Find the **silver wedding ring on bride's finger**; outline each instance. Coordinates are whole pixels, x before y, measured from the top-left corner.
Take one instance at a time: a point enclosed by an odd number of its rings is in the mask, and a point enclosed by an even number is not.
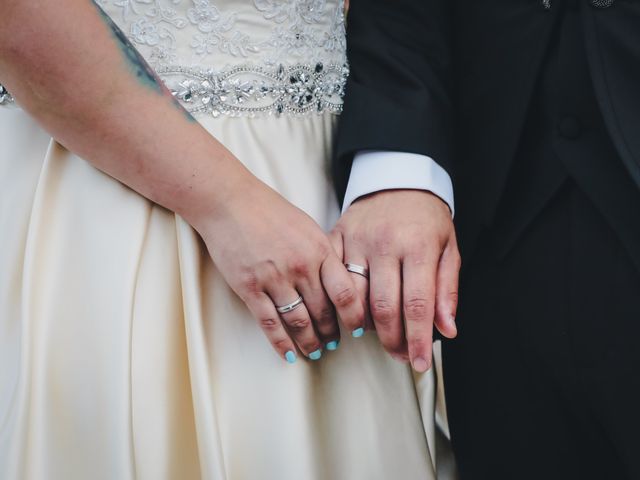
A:
[[[304,301],[302,296],[299,296],[296,300],[288,304],[281,306],[276,306],[276,311],[277,309],[278,313],[283,314],[290,312],[294,310],[298,307],[303,304]]]
[[[350,263],[346,263],[345,266],[347,270],[348,271],[359,275],[362,276],[367,279],[369,278],[369,272],[368,268],[365,267],[360,265]]]

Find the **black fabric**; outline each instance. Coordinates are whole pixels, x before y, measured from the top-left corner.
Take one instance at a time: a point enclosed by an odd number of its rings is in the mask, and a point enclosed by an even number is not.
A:
[[[460,337],[444,346],[444,367],[451,432],[463,479],[567,479],[640,479],[640,464],[636,457],[640,447],[640,377],[633,372],[640,363],[640,352],[635,345],[640,331],[640,193],[609,137],[592,84],[585,50],[579,11],[567,5],[557,24],[537,82],[521,136],[493,220],[481,233],[476,251],[463,269],[458,320]]]
[[[387,0],[371,1],[353,1],[347,18],[348,30],[347,53],[351,68],[342,120],[337,132],[336,159],[333,164],[334,178],[339,197],[343,198],[354,153],[364,150],[393,150],[432,155],[447,169],[451,169],[451,139],[452,131],[451,78],[450,3],[437,0],[394,0],[393,8],[389,9]]]
[[[596,9],[586,0],[553,0],[549,11],[537,0],[415,0],[402,0],[387,8],[387,0],[354,1],[348,27],[349,53],[353,72],[340,125],[334,171],[339,186],[345,184],[353,151],[368,149],[411,151],[432,156],[453,176],[456,196],[456,224],[463,260],[458,318],[459,339],[444,342],[444,373],[452,438],[463,479],[640,479],[640,374],[640,349],[635,346],[640,329],[640,1],[618,0],[609,9]],[[384,97],[383,110],[377,110],[379,93]],[[388,23],[383,11],[395,16]]]
[[[579,9],[567,3],[559,16],[539,74],[518,145],[491,222],[480,233],[477,248],[462,271],[458,321],[460,338],[444,345],[444,367],[451,432],[463,479],[567,479],[640,479],[640,437],[640,377],[633,372],[640,363],[640,352],[635,345],[640,329],[640,192],[611,140],[592,84]]]
[[[553,35],[566,5],[573,6],[584,27],[582,38],[598,104],[605,120],[605,129],[614,143],[617,161],[624,165],[630,180],[640,186],[640,87],[640,3],[635,0],[616,0],[612,7],[604,9],[593,8],[588,0],[552,0],[552,9],[543,9],[542,0],[395,0],[390,8],[389,0],[351,1],[347,30],[348,53],[352,73],[348,82],[344,111],[338,130],[333,172],[338,194],[342,199],[355,151],[371,149],[415,152],[431,156],[453,176],[462,248],[471,253],[479,232],[491,223],[505,186],[508,173],[517,149],[537,80],[553,40]]]
[[[525,233],[504,257],[496,254],[502,249],[500,238],[486,231],[478,245],[478,253],[468,267],[460,295],[459,338],[446,344],[444,350],[444,374],[451,432],[462,479],[512,480],[567,480],[640,479],[640,465],[637,454],[640,449],[640,377],[637,372],[640,354],[636,344],[640,334],[640,277],[614,232],[590,200],[573,181],[568,179],[528,226]]]

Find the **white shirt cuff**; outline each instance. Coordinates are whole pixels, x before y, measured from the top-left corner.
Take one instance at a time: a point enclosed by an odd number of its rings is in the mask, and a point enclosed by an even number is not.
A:
[[[364,151],[356,154],[354,159],[342,209],[344,213],[353,202],[360,197],[379,191],[394,189],[413,189],[429,191],[437,196],[447,203],[453,215],[454,209],[453,185],[449,174],[431,158],[425,155],[403,152],[375,151]]]

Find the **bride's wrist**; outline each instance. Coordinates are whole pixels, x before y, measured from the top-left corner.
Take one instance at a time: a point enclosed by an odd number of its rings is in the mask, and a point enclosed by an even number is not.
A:
[[[257,179],[240,164],[238,168],[221,169],[213,178],[203,181],[195,181],[187,187],[189,191],[184,197],[175,211],[187,221],[201,236],[205,236],[215,223],[228,214],[229,209],[249,191],[256,188]]]

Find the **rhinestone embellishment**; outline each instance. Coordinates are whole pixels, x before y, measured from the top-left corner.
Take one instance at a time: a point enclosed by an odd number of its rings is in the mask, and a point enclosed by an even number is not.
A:
[[[233,116],[280,115],[284,114],[297,115],[328,112],[338,114],[342,111],[345,86],[349,71],[346,65],[327,65],[319,62],[315,64],[280,65],[272,68],[247,65],[239,66],[220,72],[182,67],[166,67],[158,69],[158,73],[173,94],[191,114],[205,113],[217,117],[222,115]]]
[[[1,83],[0,86],[0,106],[12,104],[14,102],[13,98],[7,90]]]
[[[299,64],[286,67],[282,65],[272,68],[245,65],[232,68],[222,72],[177,66],[159,68],[157,72],[177,100],[193,115],[208,114],[214,117],[224,116],[291,115],[298,116],[313,113],[329,112],[335,114],[341,114],[346,81],[349,73],[348,65],[326,65],[319,62],[315,64]],[[13,105],[13,98],[0,83],[0,106]]]

